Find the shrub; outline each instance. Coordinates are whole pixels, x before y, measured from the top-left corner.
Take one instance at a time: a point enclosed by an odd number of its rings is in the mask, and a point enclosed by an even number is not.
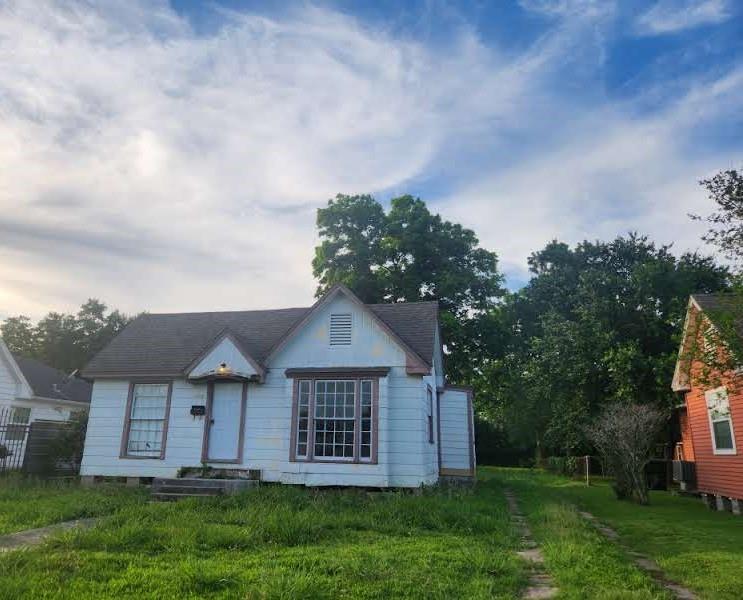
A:
[[[604,463],[615,477],[614,490],[618,499],[630,499],[642,504],[649,504],[649,497],[645,469],[651,458],[657,433],[666,419],[666,415],[657,408],[639,405],[626,405],[622,403],[616,403],[606,408],[599,418],[588,430],[588,437],[595,445],[602,457]]]

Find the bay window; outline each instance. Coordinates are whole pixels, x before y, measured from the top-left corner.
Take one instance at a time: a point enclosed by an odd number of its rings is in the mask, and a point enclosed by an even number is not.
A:
[[[295,385],[292,445],[292,460],[347,462],[376,462],[376,380],[356,378],[340,379],[299,379]]]

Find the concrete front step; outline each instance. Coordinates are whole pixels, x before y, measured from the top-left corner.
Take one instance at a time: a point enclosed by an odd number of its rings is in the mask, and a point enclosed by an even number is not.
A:
[[[151,497],[156,500],[168,501],[189,498],[212,498],[221,496],[221,493],[216,494],[210,493],[174,493],[156,492],[152,492]]]
[[[184,486],[204,488],[221,488],[226,480],[222,479],[181,478],[154,478],[152,486]]]
[[[230,479],[209,479],[187,478],[157,478],[153,481],[151,495],[154,499],[167,500],[174,500],[187,497],[210,497],[236,494],[259,485],[258,480]]]
[[[220,495],[224,493],[223,487],[209,487],[187,486],[165,485],[160,485],[158,486],[153,486],[152,493],[165,493],[203,495]]]

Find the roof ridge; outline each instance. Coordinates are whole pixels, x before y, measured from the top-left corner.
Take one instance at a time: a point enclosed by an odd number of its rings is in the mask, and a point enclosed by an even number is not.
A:
[[[286,311],[307,310],[311,307],[284,307],[286,308],[266,309],[255,309],[233,310],[203,311],[164,312],[144,312],[139,316],[170,316],[193,315],[208,315],[217,314],[221,315],[247,313],[272,312]]]
[[[296,306],[294,307],[289,307],[270,309],[254,309],[232,310],[204,311],[163,312],[144,312],[139,316],[173,316],[196,315],[209,315],[216,314],[223,315],[232,314],[251,313],[270,312],[289,311],[308,310],[312,308],[311,306]],[[390,302],[367,303],[363,303],[367,306],[389,306],[412,305],[420,305],[439,304],[439,300],[418,300],[414,301]]]

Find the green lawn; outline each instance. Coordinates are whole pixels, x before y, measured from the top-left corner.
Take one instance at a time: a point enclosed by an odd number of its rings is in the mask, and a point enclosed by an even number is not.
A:
[[[613,547],[580,521],[573,506],[587,510],[617,531],[628,545],[654,559],[671,578],[690,588],[703,598],[739,600],[743,595],[743,518],[708,510],[697,498],[675,496],[665,492],[651,492],[651,506],[644,507],[615,500],[608,484],[600,483],[587,488],[584,483],[542,473],[517,470],[499,470],[494,475],[524,497],[524,509],[531,521],[534,532],[545,545],[546,560],[563,587],[575,597],[618,597],[607,592],[609,583],[626,585],[639,583],[638,574],[619,567]],[[598,593],[581,595],[580,588],[587,585]],[[577,537],[584,541],[579,552],[573,544]],[[596,578],[596,566],[602,566],[606,571]],[[654,597],[635,593],[632,598]]]
[[[518,598],[526,585],[529,569],[517,558],[518,536],[509,519],[502,490],[507,486],[515,491],[562,598],[663,599],[670,597],[632,564],[628,557],[578,516],[576,506],[587,509],[616,529],[630,545],[654,558],[675,579],[707,598],[739,598],[743,583],[743,519],[708,511],[699,501],[654,492],[650,508],[615,501],[606,483],[587,488],[579,482],[532,471],[482,468],[476,490],[436,490],[417,495],[401,492],[371,493],[355,490],[314,490],[285,486],[268,486],[234,497],[151,504],[142,492],[114,486],[84,489],[67,486],[0,486],[0,522],[5,531],[88,515],[104,515],[95,529],[64,533],[37,548],[0,554],[0,598],[168,598],[172,597],[277,598]]]
[[[145,497],[143,491],[117,486],[101,486],[94,489],[80,488],[76,483],[58,482],[30,482],[19,477],[0,477],[0,534],[4,534],[82,517],[89,517],[112,513],[118,507],[144,501]]]
[[[134,503],[119,509],[92,530],[67,533],[33,550],[0,555],[0,588],[5,597],[104,598],[111,597],[168,598],[172,597],[321,598],[515,598],[525,583],[525,568],[515,554],[517,540],[508,517],[499,480],[489,480],[473,491],[434,491],[418,496],[408,493],[368,494],[362,491],[314,491],[283,486],[267,486],[236,497],[163,503]]]

